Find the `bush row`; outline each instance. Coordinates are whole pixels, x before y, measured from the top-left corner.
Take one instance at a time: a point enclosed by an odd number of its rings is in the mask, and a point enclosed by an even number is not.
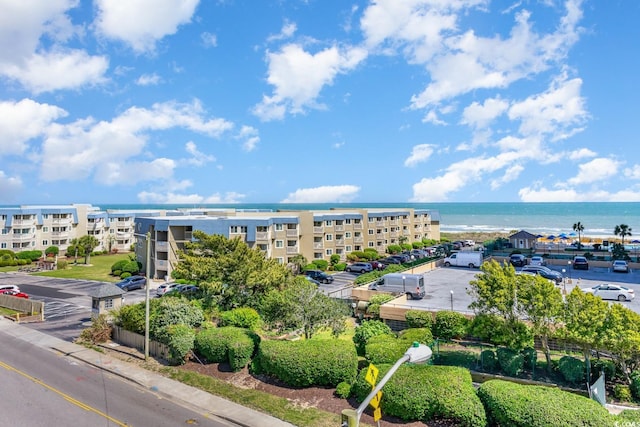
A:
[[[230,326],[224,327],[203,329],[196,334],[194,343],[195,351],[209,362],[214,362],[219,363],[228,362],[231,368],[234,372],[238,371],[247,366],[254,355],[260,340],[259,336],[247,329]]]

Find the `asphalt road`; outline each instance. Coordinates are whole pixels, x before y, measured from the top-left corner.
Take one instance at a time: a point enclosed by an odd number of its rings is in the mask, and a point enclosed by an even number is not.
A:
[[[181,406],[154,393],[104,371],[79,362],[67,356],[60,355],[0,332],[0,388],[2,395],[0,401],[1,425],[38,427],[61,426],[167,426],[191,425],[219,427],[236,425],[216,418],[192,408]]]

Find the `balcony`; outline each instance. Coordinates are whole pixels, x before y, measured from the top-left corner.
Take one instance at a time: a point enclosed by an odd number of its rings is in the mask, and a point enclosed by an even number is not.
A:
[[[169,250],[169,245],[167,241],[156,241],[155,244],[155,248],[156,252],[168,252]]]
[[[336,239],[335,242],[335,246],[337,247],[341,247],[345,246],[345,242],[344,239]]]
[[[271,236],[269,232],[268,231],[266,232],[256,232],[256,241],[269,241],[271,238]]]
[[[287,229],[286,232],[286,236],[289,237],[298,237],[298,230],[296,229]]]
[[[382,227],[384,226],[384,222],[382,221],[376,221],[375,224],[376,227]]]
[[[361,223],[354,223],[353,225],[353,229],[358,230],[362,230],[363,228],[363,224]]]
[[[16,233],[14,234],[13,235],[13,240],[16,241],[26,241],[35,239],[35,234],[33,233],[19,233],[21,234]]]
[[[399,221],[396,219],[389,221],[389,225],[395,226],[399,225]]]
[[[410,224],[410,220],[408,219],[402,219],[402,224],[404,225],[408,225]]]
[[[12,225],[15,226],[28,226],[35,225],[35,218],[33,219],[15,219],[12,221]]]
[[[298,246],[287,246],[286,251],[286,252],[288,255],[293,254],[298,254],[299,252]]]
[[[363,243],[364,240],[362,236],[358,236],[360,237],[354,237],[353,241],[355,242],[353,243],[361,243],[359,244]]]
[[[70,224],[72,223],[72,219],[71,217],[67,217],[65,218],[56,218],[52,219],[52,223],[55,224]]]
[[[322,226],[314,226],[313,229],[314,234],[323,234],[324,232],[324,230]]]
[[[381,233],[380,234],[376,234],[376,240],[385,240],[385,235]]]
[[[410,235],[410,231],[408,230],[404,230],[403,229],[402,234],[406,236]]]
[[[52,231],[51,233],[51,237],[54,238],[65,238],[69,237],[69,232],[67,231]]]
[[[338,232],[344,231],[344,225],[335,225],[334,229],[337,233]]]
[[[397,233],[399,232],[394,231],[392,232],[390,232],[390,237],[393,238],[397,238],[399,234]]]
[[[323,249],[324,247],[323,242],[314,242],[313,244],[313,248],[316,249]]]

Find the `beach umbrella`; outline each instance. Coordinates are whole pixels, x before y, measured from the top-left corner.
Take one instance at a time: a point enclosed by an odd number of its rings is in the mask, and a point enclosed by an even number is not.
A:
[[[568,236],[573,237],[577,236],[578,235],[574,232],[572,232],[568,234]]]
[[[631,243],[636,244],[640,243],[640,240],[636,239],[635,239],[631,241]]]
[[[545,238],[548,240],[555,240],[556,238],[557,237],[553,235],[549,235]]]

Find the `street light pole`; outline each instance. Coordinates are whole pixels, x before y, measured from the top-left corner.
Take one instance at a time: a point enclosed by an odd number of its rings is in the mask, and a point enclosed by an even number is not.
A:
[[[563,278],[563,294],[567,295],[566,294],[566,280],[567,282],[566,273],[566,269],[563,268],[562,270]]]
[[[432,355],[432,351],[428,346],[414,342],[410,348],[405,353],[391,368],[382,379],[373,389],[356,410],[350,409],[344,409],[342,412],[342,422],[341,427],[359,427],[360,418],[366,408],[372,400],[404,362],[417,363],[423,363],[430,359]]]
[[[451,311],[453,311],[453,301],[454,291],[452,290],[450,290],[450,299],[451,307]]]
[[[134,233],[134,236],[139,237],[145,237],[146,243],[145,277],[146,281],[145,290],[145,327],[144,350],[144,355],[146,361],[149,357],[149,343],[150,339],[149,334],[150,324],[149,326],[150,308],[150,276],[151,244],[151,233],[150,231],[145,234],[140,234]]]

